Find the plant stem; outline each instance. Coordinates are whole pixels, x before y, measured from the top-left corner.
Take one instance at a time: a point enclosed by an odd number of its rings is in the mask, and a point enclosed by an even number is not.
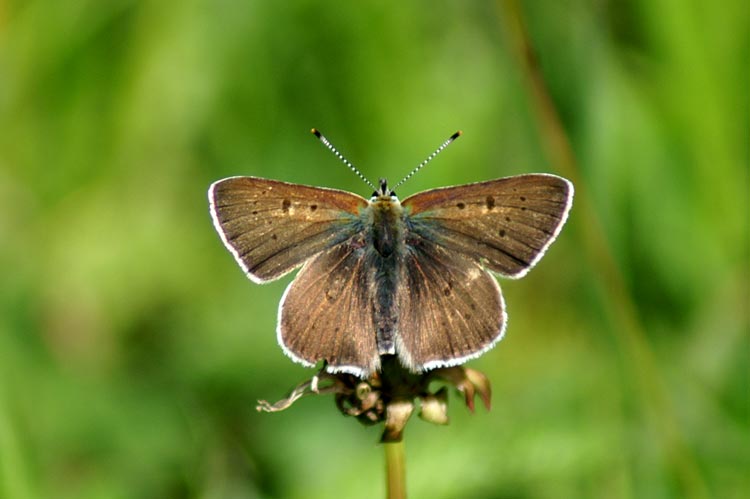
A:
[[[405,470],[405,461],[404,442],[402,440],[397,442],[389,442],[383,444],[385,452],[386,464],[387,499],[406,499]]]

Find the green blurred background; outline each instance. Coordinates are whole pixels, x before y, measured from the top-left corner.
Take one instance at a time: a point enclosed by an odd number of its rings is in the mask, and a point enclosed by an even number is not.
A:
[[[561,171],[518,55],[514,3],[465,2],[175,1],[0,1],[0,496],[10,498],[123,498],[384,497],[383,459],[378,431],[338,415],[329,396],[304,399],[282,414],[255,413],[256,399],[277,399],[313,372],[289,362],[275,342],[276,306],[289,278],[261,287],[247,280],[215,234],[208,215],[206,187],[220,177],[245,174],[350,190],[366,196],[371,192],[308,133],[317,126],[369,177],[397,180],[458,128],[466,135],[399,190],[401,197],[425,189],[522,173]],[[407,484],[412,497],[548,498],[565,497],[745,497],[750,487],[748,265],[748,72],[750,48],[747,3],[655,0],[628,2],[577,0],[528,2],[520,7],[543,74],[578,162],[574,167],[578,193],[567,228],[536,269],[521,281],[502,281],[511,319],[505,341],[470,366],[483,370],[493,382],[493,409],[471,415],[452,394],[450,426],[439,427],[414,419],[406,430]]]

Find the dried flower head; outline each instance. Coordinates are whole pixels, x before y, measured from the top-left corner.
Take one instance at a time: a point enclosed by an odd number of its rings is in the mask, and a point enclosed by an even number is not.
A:
[[[400,442],[406,424],[418,404],[419,415],[423,420],[436,424],[448,424],[447,404],[448,396],[447,384],[464,394],[465,405],[473,412],[475,395],[479,395],[486,408],[490,410],[491,390],[489,381],[484,374],[476,370],[459,366],[435,369],[417,375],[403,368],[395,356],[383,356],[382,369],[367,379],[363,379],[348,373],[328,373],[323,369],[310,379],[296,386],[287,397],[273,404],[260,400],[256,410],[267,412],[277,412],[286,409],[302,396],[334,393],[336,406],[342,414],[355,417],[364,425],[385,424],[381,442]],[[435,392],[430,391],[430,386],[434,380],[442,384]]]

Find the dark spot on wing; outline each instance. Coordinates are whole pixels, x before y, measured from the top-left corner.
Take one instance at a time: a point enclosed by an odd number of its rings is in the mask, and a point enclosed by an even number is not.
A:
[[[462,210],[465,208],[465,204],[461,202],[460,202],[456,204],[457,208],[458,208]]]
[[[495,206],[495,202],[494,197],[490,196],[487,196],[486,199],[486,206],[488,210],[492,210]]]
[[[271,237],[273,240],[277,240],[278,238],[276,234],[272,234]]]
[[[256,211],[255,209],[253,212],[252,210],[252,215],[257,215],[258,213],[257,209]]]
[[[444,288],[443,292],[445,296],[450,296],[451,292],[451,291],[450,287],[445,287],[447,288]]]
[[[505,219],[506,222],[510,222],[511,221],[510,217],[506,216]]]
[[[472,302],[470,305],[470,307],[474,312],[476,309],[476,304]]]
[[[500,237],[505,237],[506,235],[506,231],[504,229],[500,229],[499,232]]]
[[[526,197],[522,196],[520,196],[520,200],[523,202],[526,201]]]
[[[284,199],[282,203],[282,209],[285,213],[288,212],[291,205],[291,201],[288,199]]]
[[[522,207],[521,208],[522,211],[526,211],[528,209],[524,206]]]
[[[313,204],[314,205],[310,205],[310,210],[312,211],[316,211],[317,207],[317,205]]]

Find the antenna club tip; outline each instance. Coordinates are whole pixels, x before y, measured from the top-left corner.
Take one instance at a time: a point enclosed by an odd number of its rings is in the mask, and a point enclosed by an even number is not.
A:
[[[311,133],[315,135],[316,137],[320,138],[321,136],[321,134],[317,128],[312,128],[311,131]]]
[[[454,140],[464,134],[462,130],[457,130],[451,137],[451,139]]]

